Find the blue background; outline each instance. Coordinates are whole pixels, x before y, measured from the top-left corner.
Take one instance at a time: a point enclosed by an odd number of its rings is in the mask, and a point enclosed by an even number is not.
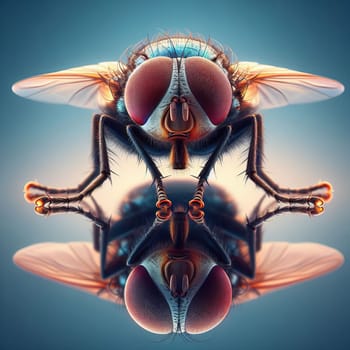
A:
[[[26,274],[12,265],[12,256],[19,248],[41,241],[89,240],[90,223],[77,216],[58,216],[46,219],[35,215],[32,207],[23,201],[22,190],[24,183],[37,178],[44,183],[62,186],[76,184],[89,169],[90,135],[90,111],[71,107],[43,104],[26,100],[12,94],[11,85],[18,80],[41,73],[108,60],[118,60],[126,48],[143,39],[161,32],[191,32],[214,38],[233,49],[239,60],[254,61],[309,72],[334,78],[350,87],[349,52],[349,9],[346,1],[254,1],[139,1],[22,1],[1,1],[0,9],[1,61],[1,135],[0,139],[1,175],[1,222],[0,268],[1,278],[0,347],[6,349],[123,349],[166,348],[199,349],[226,348],[249,349],[350,349],[349,321],[350,305],[348,294],[350,289],[349,188],[349,99],[347,91],[336,99],[308,105],[288,107],[264,112],[266,133],[266,155],[268,168],[274,179],[288,186],[308,185],[321,180],[329,180],[335,187],[334,198],[323,215],[316,218],[287,215],[276,219],[265,225],[266,239],[321,242],[341,250],[346,258],[344,266],[333,274],[270,295],[242,306],[232,311],[223,324],[211,332],[192,340],[175,337],[163,338],[145,332],[134,323],[123,309],[79,292]]]

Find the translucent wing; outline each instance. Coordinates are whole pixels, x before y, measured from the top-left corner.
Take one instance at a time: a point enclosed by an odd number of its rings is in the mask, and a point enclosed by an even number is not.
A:
[[[66,104],[91,109],[103,109],[115,100],[114,96],[118,93],[119,87],[118,78],[122,76],[126,66],[119,62],[104,62],[99,64],[79,67],[41,75],[30,78],[20,81],[13,85],[12,90],[20,96],[39,101],[53,103]]]
[[[16,265],[27,271],[45,278],[60,282],[95,295],[99,297],[113,302],[122,303],[122,300],[108,290],[108,286],[109,280],[103,280],[100,276],[100,255],[95,251],[90,243],[86,242],[54,243],[42,243],[29,246],[20,250],[14,255],[13,259]]]
[[[268,65],[263,65],[253,62],[240,62],[230,67],[235,71],[234,78],[237,90],[241,92],[243,98],[242,105],[243,108],[248,107],[256,109],[268,109],[287,105],[318,101],[334,97],[340,94],[344,91],[344,86],[340,83],[331,79],[311,74]]]
[[[334,270],[342,265],[344,259],[341,253],[330,247],[314,243],[300,243],[272,242],[264,244],[262,250],[257,254],[256,269],[256,275],[254,279],[248,282],[249,286],[248,291],[237,298],[234,303],[240,303],[252,300],[270,292],[298,283],[321,276]]]

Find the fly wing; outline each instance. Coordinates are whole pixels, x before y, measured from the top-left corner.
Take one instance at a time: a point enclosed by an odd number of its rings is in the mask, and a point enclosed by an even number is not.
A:
[[[255,278],[248,282],[248,291],[236,298],[235,303],[241,303],[252,300],[270,292],[298,283],[318,277],[330,272],[336,269],[342,265],[344,259],[341,253],[334,249],[320,244],[312,243],[302,243],[273,242],[264,244],[262,250],[256,255],[256,273]]]
[[[123,77],[126,67],[120,62],[103,62],[98,64],[79,67],[41,75],[26,79],[15,83],[12,87],[13,92],[21,96],[38,101],[71,105],[91,109],[97,109],[104,110],[107,106],[113,102],[120,89],[118,79]]]
[[[93,294],[99,297],[113,302],[122,303],[122,300],[110,292],[108,288],[109,280],[103,280],[100,276],[100,255],[94,249],[90,243],[86,242],[54,243],[41,243],[29,246],[17,251],[13,258],[15,264],[27,271],[45,278],[65,284]]]
[[[268,65],[263,65],[253,62],[240,62],[230,67],[234,73],[233,78],[236,88],[242,96],[242,108],[267,109],[284,106],[290,104],[297,104],[318,101],[334,97],[340,94],[344,91],[344,86],[337,81],[327,78],[307,73],[287,69]]]

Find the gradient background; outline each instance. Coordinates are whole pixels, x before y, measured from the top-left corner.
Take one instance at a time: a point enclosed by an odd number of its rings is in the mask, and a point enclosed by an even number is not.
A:
[[[350,290],[349,195],[350,104],[347,91],[336,99],[308,105],[288,107],[264,112],[266,135],[266,167],[274,179],[287,186],[309,185],[320,180],[328,180],[335,186],[334,198],[323,215],[316,218],[286,215],[265,225],[266,240],[311,241],[329,245],[342,251],[346,258],[344,266],[333,274],[267,296],[233,310],[222,325],[211,332],[190,341],[179,336],[166,338],[149,334],[137,326],[123,309],[66,287],[37,278],[18,269],[12,263],[12,255],[20,248],[41,241],[90,240],[90,223],[74,215],[43,218],[35,215],[32,207],[23,201],[22,190],[24,183],[35,178],[48,185],[74,185],[89,171],[90,133],[90,111],[71,107],[37,103],[17,97],[11,91],[11,85],[18,80],[38,74],[75,66],[119,59],[124,50],[148,35],[152,37],[161,31],[198,33],[215,39],[232,48],[240,60],[256,61],[331,77],[350,87],[349,56],[349,10],[347,1],[260,1],[256,0],[234,1],[135,1],[79,1],[18,1],[1,1],[0,7],[1,63],[1,138],[1,249],[0,346],[4,349],[143,349],[149,346],[153,349],[173,348],[194,349],[228,348],[237,349],[350,349],[350,303],[348,295]],[[233,174],[235,170],[225,164],[227,173]],[[217,180],[225,185],[224,180],[218,176]]]

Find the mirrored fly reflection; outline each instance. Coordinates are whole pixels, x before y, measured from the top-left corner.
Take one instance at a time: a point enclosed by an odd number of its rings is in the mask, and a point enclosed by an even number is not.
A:
[[[38,213],[43,213],[48,205],[78,201],[87,196],[111,175],[107,145],[107,134],[127,150],[139,156],[147,166],[157,186],[157,206],[165,210],[171,207],[171,202],[164,190],[161,173],[155,163],[155,158],[167,156],[173,169],[184,169],[188,167],[191,157],[205,156],[205,163],[201,171],[197,174],[198,182],[193,194],[188,200],[194,209],[204,206],[203,198],[204,184],[217,160],[222,154],[231,150],[245,137],[249,139],[249,148],[246,171],[247,176],[269,195],[284,203],[306,203],[320,207],[330,198],[332,192],[330,183],[322,182],[308,187],[290,189],[281,187],[269,177],[263,169],[263,120],[260,110],[300,103],[312,102],[334,97],[342,93],[344,89],[343,85],[335,80],[307,73],[251,62],[234,61],[231,50],[214,41],[183,35],[169,35],[142,42],[131,49],[125,62],[106,62],[49,73],[26,79],[13,85],[13,91],[18,95],[39,101],[68,104],[100,111],[93,118],[93,172],[75,188],[58,188],[48,187],[36,182],[29,182],[25,188],[27,200],[34,202]]]
[[[153,204],[156,199],[156,192],[151,184],[142,185],[132,190],[120,205],[117,217],[107,221],[102,209],[93,200],[89,205],[73,206],[55,206],[50,209],[50,214],[72,212],[82,214],[93,221],[94,242],[46,243],[35,244],[20,250],[14,255],[14,262],[23,269],[43,277],[72,286],[114,303],[123,304],[134,321],[148,331],[160,334],[178,333],[199,334],[213,329],[224,320],[232,307],[284,287],[323,275],[339,267],[343,261],[341,253],[329,247],[313,243],[262,242],[262,226],[265,220],[286,212],[318,215],[318,209],[304,204],[293,203],[282,207],[276,203],[264,205],[261,199],[247,220],[240,219],[236,203],[223,189],[215,185],[209,186],[204,195],[206,205],[201,214],[188,205],[196,183],[182,181],[168,181],[166,187],[173,204],[167,217],[155,213]]]

